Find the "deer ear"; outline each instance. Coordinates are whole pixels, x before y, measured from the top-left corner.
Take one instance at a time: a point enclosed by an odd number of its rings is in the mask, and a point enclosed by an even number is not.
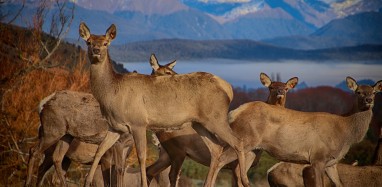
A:
[[[375,92],[381,92],[382,90],[382,80],[381,80],[376,83],[375,84],[373,87]]]
[[[173,69],[176,64],[176,60],[173,61],[165,65],[167,67],[171,69]]]
[[[348,88],[352,90],[352,91],[356,91],[358,87],[358,86],[355,80],[351,77],[347,77],[346,80],[346,81]]]
[[[150,64],[153,70],[156,71],[159,69],[160,65],[159,65],[156,57],[155,54],[151,54],[150,59]]]
[[[298,83],[298,77],[294,77],[290,79],[286,82],[287,87],[290,89],[296,88],[295,87]]]
[[[270,86],[272,82],[270,78],[264,73],[261,73],[260,76],[260,80],[263,85],[267,87],[269,87]]]
[[[107,38],[112,40],[115,39],[117,33],[116,31],[116,27],[113,23],[107,30],[106,32],[106,36]]]
[[[90,38],[90,30],[83,21],[82,23],[81,21],[79,28],[79,34],[82,39],[86,41]]]

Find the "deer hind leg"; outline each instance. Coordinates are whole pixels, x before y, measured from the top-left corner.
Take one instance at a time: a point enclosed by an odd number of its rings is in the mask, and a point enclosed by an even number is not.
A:
[[[180,174],[181,168],[182,165],[185,159],[186,155],[182,155],[184,154],[180,155],[175,155],[178,157],[171,159],[171,165],[170,172],[168,176],[169,177],[170,185],[171,187],[175,187],[178,186],[178,179]]]
[[[303,172],[303,178],[305,187],[306,186],[319,187],[323,187],[323,178],[324,164],[322,163],[313,163],[313,164],[304,168],[302,174]]]
[[[42,181],[44,177],[46,172],[53,166],[53,158],[52,160],[53,148],[55,147],[51,147],[52,150],[49,150],[45,151],[45,157],[42,164],[38,167],[37,182],[37,186],[42,186]]]
[[[251,151],[245,154],[246,162],[245,166],[247,167],[245,169],[247,174],[248,170],[255,164],[256,166],[258,162],[261,155],[261,151],[256,153],[255,153]],[[233,162],[232,163],[232,167],[231,167],[233,174],[233,182],[234,182],[232,186],[236,186],[240,187],[243,186],[241,181],[240,168],[238,164],[237,160]]]
[[[115,132],[109,130],[106,135],[104,139],[99,146],[96,153],[94,158],[93,163],[87,176],[85,182],[85,187],[89,187],[91,184],[93,180],[94,174],[96,170],[101,158],[110,147],[119,139],[120,135],[119,133]]]
[[[245,162],[244,147],[243,140],[235,136],[233,132],[228,123],[228,120],[225,118],[221,120],[216,120],[214,123],[210,121],[206,123],[202,123],[207,130],[214,133],[222,140],[227,143],[235,150],[237,157],[239,161],[239,164],[242,182],[244,186],[249,187],[249,182],[245,169]]]
[[[37,179],[37,185],[41,185],[39,183],[41,182],[46,172],[53,164],[54,163],[48,164],[51,162],[49,162],[53,153],[54,148],[54,144],[63,136],[58,137],[54,136],[46,137],[48,136],[43,136],[43,137],[39,139],[39,143],[34,147],[30,150],[30,157],[28,165],[28,169],[27,178],[25,186],[32,186],[31,181],[36,160],[36,159],[40,160],[44,154],[45,156],[44,160],[45,164],[41,166],[39,166],[39,169]]]
[[[153,178],[155,177],[171,165],[171,160],[167,152],[161,146],[158,160],[156,161],[146,169],[148,182],[150,184]],[[169,177],[168,175],[167,177]]]
[[[65,178],[65,174],[63,171],[62,165],[63,161],[65,155],[69,149],[70,143],[71,142],[73,138],[69,136],[64,136],[64,137],[60,139],[58,143],[57,142],[56,147],[53,153],[53,161],[55,168],[57,176],[58,175],[61,185],[62,186],[67,186]]]
[[[35,160],[38,158],[40,158],[42,157],[39,157],[38,152],[37,150],[39,145],[37,143],[37,145],[31,148],[29,152],[30,157],[29,158],[28,164],[27,177],[25,184],[25,187],[29,187],[32,186],[31,182],[33,174]],[[45,159],[44,160],[45,162]]]
[[[146,167],[146,148],[147,144],[146,135],[146,130],[145,126],[139,127],[140,126],[136,127],[131,127],[132,133],[135,143],[136,150],[140,166],[141,176],[141,183],[142,187],[147,187]]]
[[[339,177],[337,168],[337,164],[334,165],[329,167],[326,167],[325,169],[326,173],[330,179],[335,185],[337,187],[341,187],[343,186],[341,180],[340,182],[340,177]]]
[[[216,137],[212,134],[205,128],[198,123],[193,123],[192,127],[200,136],[208,148],[211,155],[210,167],[204,186],[214,186],[214,176],[217,175],[219,170],[215,168],[218,168],[220,155],[221,155],[224,147],[219,145],[221,142],[218,141]]]

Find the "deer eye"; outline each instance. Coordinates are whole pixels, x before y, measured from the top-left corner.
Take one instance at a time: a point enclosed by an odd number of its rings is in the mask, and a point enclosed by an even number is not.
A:
[[[87,45],[91,45],[91,42],[89,41],[86,42]]]
[[[106,42],[105,41],[103,45],[106,46],[109,44]]]

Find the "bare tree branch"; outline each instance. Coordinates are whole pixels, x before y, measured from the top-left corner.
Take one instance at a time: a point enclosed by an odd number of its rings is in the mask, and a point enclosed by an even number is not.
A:
[[[8,130],[8,132],[10,135],[11,139],[13,143],[17,153],[21,153],[23,154],[19,154],[19,155],[23,162],[24,163],[26,164],[27,163],[24,157],[24,153],[21,151],[15,138],[13,132],[12,134],[11,126],[7,118],[5,117],[2,119],[4,120]],[[12,146],[10,144],[9,147],[10,145],[10,150],[13,150]]]
[[[10,21],[9,20],[7,24],[10,24],[14,22],[21,14],[21,13],[23,10],[24,9],[26,0],[24,0],[22,1],[22,5],[21,7]],[[0,19],[1,20],[5,19],[4,18],[9,16],[9,13],[5,15],[0,15],[1,16]],[[0,1],[0,3],[1,5],[5,3],[5,1]]]
[[[47,55],[39,62],[40,66],[50,67],[46,64],[46,62],[58,48],[61,43],[63,39],[69,31],[71,25],[74,18],[74,10],[75,8],[74,3],[71,9],[71,15],[70,17],[65,15],[65,12],[66,2],[60,4],[58,0],[56,0],[56,4],[58,8],[58,14],[60,22],[60,26],[56,26],[55,16],[52,17],[51,28],[51,32],[50,34],[54,36],[54,28],[56,28],[60,27],[60,28],[57,32],[57,36],[55,36],[56,43],[55,44],[51,50],[48,50],[47,45],[48,42],[44,43],[41,40],[41,44],[44,49],[47,53]]]

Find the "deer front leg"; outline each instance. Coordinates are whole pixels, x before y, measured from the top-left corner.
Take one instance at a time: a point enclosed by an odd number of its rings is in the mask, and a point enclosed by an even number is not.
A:
[[[104,140],[102,141],[97,150],[93,163],[87,176],[85,182],[85,187],[89,187],[90,186],[92,181],[93,181],[94,174],[96,170],[98,165],[101,158],[108,149],[119,139],[120,135],[119,133],[115,132],[109,130],[106,135]]]
[[[333,165],[329,167],[326,167],[325,169],[326,173],[330,179],[335,185],[337,187],[341,187],[343,186],[341,181],[339,175],[338,176],[337,164]]]
[[[146,135],[146,130],[145,126],[139,127],[141,126],[135,126],[131,128],[134,141],[135,141],[136,150],[140,166],[141,176],[141,183],[142,187],[147,187],[146,167],[146,148],[147,144]]]

